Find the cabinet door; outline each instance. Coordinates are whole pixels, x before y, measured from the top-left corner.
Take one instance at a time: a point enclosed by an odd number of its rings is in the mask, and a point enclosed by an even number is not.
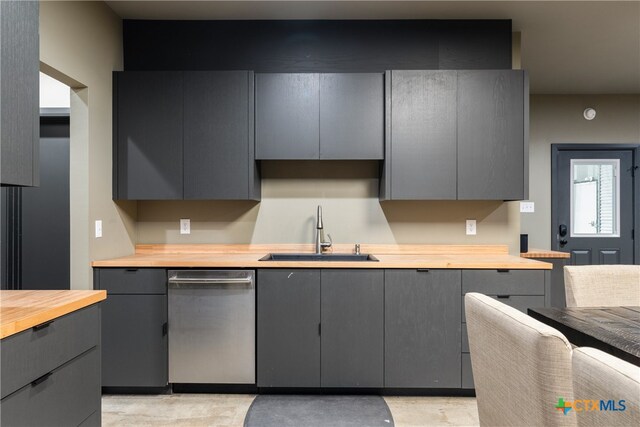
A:
[[[114,174],[117,175],[117,193],[114,198],[119,199],[150,200],[183,199],[183,85],[182,72],[135,72],[115,73],[116,110],[114,127],[115,151]]]
[[[386,159],[387,168],[390,164],[391,199],[407,199],[411,200],[430,199],[444,200],[456,198],[456,71],[392,71],[391,76],[391,136],[390,159]]]
[[[257,272],[257,386],[262,387],[320,387],[320,338],[319,334],[320,310],[320,270],[297,270],[263,269]]]
[[[433,270],[427,271],[405,270],[385,270],[385,387],[408,388],[412,387],[425,388],[460,388],[461,382],[461,272],[454,270]]]
[[[167,295],[109,294],[107,299],[102,304],[102,387],[165,387],[168,381],[167,349],[167,338],[165,324],[167,320]]]
[[[458,125],[458,199],[470,200],[475,199],[510,200],[522,199],[524,195],[525,152],[524,147],[524,96],[525,92],[524,72],[515,70],[476,70],[458,72]]]
[[[337,74],[320,74],[320,159],[384,159],[384,79],[382,73],[341,73]]]
[[[202,71],[202,72],[184,72],[184,199],[250,199],[253,193],[249,189],[253,182],[250,178],[254,168],[253,143],[253,106],[253,73],[246,71]]]
[[[384,270],[357,270],[322,270],[321,319],[322,323],[321,338],[321,379],[322,387],[383,387],[384,329]]]
[[[256,92],[256,159],[297,159],[302,160],[319,158],[319,74],[274,73],[272,74],[256,74],[255,78]]]
[[[0,182],[4,184],[24,186],[39,186],[39,31],[39,1],[0,1],[0,20],[1,24],[0,51],[0,92],[2,96],[0,100],[0,125],[1,175]]]

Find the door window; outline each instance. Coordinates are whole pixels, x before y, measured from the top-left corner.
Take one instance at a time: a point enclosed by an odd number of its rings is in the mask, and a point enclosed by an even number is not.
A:
[[[570,187],[571,191],[571,237],[619,237],[619,171],[620,159],[571,159]]]

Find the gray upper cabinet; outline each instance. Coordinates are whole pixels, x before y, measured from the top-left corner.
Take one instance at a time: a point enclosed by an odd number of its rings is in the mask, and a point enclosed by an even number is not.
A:
[[[457,110],[458,154],[458,199],[472,200],[477,199],[511,200],[524,199],[527,192],[528,138],[525,131],[525,115],[528,116],[528,109],[525,105],[525,93],[529,93],[524,71],[512,70],[475,70],[458,72],[458,106]]]
[[[385,270],[385,388],[459,388],[461,384],[461,272],[457,270]]]
[[[256,159],[262,159],[299,160],[318,159],[319,155],[319,74],[309,74],[273,73],[271,74],[256,74],[255,78],[256,92]]]
[[[257,386],[262,387],[320,387],[320,270],[297,269],[293,270],[281,269],[260,269],[257,275]]]
[[[184,199],[259,199],[260,187],[255,168],[253,136],[253,108],[254,84],[253,73],[246,71],[202,71],[202,72],[184,72]]]
[[[456,199],[456,71],[451,71],[391,71],[390,140],[387,150],[387,172],[388,194],[384,198],[394,200],[413,200],[430,199],[445,200]]]
[[[339,160],[384,159],[384,75],[379,73],[294,74],[288,73],[258,74],[256,78],[256,159],[301,160],[334,159]]]
[[[387,142],[381,179],[380,200],[517,200],[528,198],[528,81],[526,73],[520,70],[459,70],[455,71],[391,71],[386,74],[391,81],[386,90],[386,128]]]
[[[183,199],[183,83],[182,72],[115,72],[114,77],[114,107],[117,111],[114,115],[114,177],[118,181],[114,185],[114,199],[154,200]]]
[[[2,95],[0,101],[0,128],[1,174],[0,181],[2,185],[39,186],[39,1],[0,1],[0,91]]]
[[[321,377],[322,387],[368,387],[379,388],[384,386],[384,271],[365,269],[350,270],[344,269],[322,269],[321,274],[322,279],[321,308],[322,329],[321,334]]]
[[[260,181],[254,157],[254,81],[252,72],[244,71],[160,72],[114,72],[114,142],[113,199],[152,200],[200,199],[205,200],[260,200]]]
[[[320,74],[320,159],[384,159],[384,77],[382,73],[337,73],[335,74]]]

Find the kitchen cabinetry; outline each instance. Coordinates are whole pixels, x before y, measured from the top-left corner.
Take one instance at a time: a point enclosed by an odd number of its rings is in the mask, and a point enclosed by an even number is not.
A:
[[[221,199],[260,200],[260,183],[254,159],[253,128],[253,73],[245,71],[173,72],[118,72],[114,73],[114,199],[153,200],[188,199]]]
[[[461,388],[461,326],[460,322],[461,292],[461,270],[403,270],[385,270],[385,387],[394,388]]]
[[[258,387],[383,387],[383,324],[384,320],[383,303],[383,270],[304,270],[260,269],[257,276],[258,302]]]
[[[322,289],[321,296],[321,387],[363,387],[382,388],[384,383],[384,271],[364,269],[322,269],[321,274]]]
[[[107,291],[108,296],[102,307],[102,387],[164,387],[168,384],[167,345],[167,277],[165,269],[138,269],[102,268],[94,270],[94,285],[96,289],[103,289]]]
[[[381,73],[357,73],[315,74],[277,73],[265,74],[257,73],[256,78],[256,159],[301,160],[324,159],[382,159],[384,142],[384,79]]]
[[[524,72],[512,70],[475,70],[473,71],[458,71],[458,97],[457,120],[458,148],[458,198],[463,200],[478,199],[494,199],[511,200],[526,199],[528,194],[528,135],[526,135],[525,120],[528,120],[528,99],[525,103],[525,95],[529,91]]]
[[[3,185],[32,186],[39,186],[39,12],[39,1],[0,1],[0,24],[2,35],[0,39],[0,92],[2,96],[0,100],[0,142],[1,174],[0,181]]]
[[[518,70],[460,70],[456,71],[392,71],[387,73],[387,79],[391,82],[387,90],[387,143],[380,192],[380,200],[444,200],[448,199],[469,200],[511,200],[526,199],[528,195],[528,80],[525,72]]]
[[[462,270],[462,341],[461,345],[462,357],[462,388],[474,388],[469,349],[466,321],[464,310],[464,295],[468,292],[479,292],[492,297],[503,303],[526,313],[528,308],[550,306],[549,296],[546,292],[550,279],[550,270]]]
[[[260,387],[320,387],[320,270],[297,270],[263,269],[258,271],[257,284],[257,384]]]
[[[2,372],[1,383],[2,399],[0,403],[0,425],[79,425],[87,420],[86,425],[99,426],[101,418],[100,361],[100,308],[95,304],[5,338],[0,342]]]
[[[181,72],[115,72],[114,77],[114,127],[114,176],[118,185],[114,184],[114,199],[131,199],[136,200],[151,199],[166,200],[183,198],[183,81]]]

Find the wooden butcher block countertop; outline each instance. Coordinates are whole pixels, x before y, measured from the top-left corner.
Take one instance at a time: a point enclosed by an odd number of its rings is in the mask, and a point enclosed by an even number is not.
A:
[[[445,269],[552,269],[552,264],[509,255],[507,245],[391,245],[361,244],[361,253],[374,255],[380,262],[308,261],[259,261],[260,258],[269,253],[313,253],[313,245],[293,244],[261,245],[137,245],[135,254],[119,258],[93,261],[92,267],[120,267],[133,268],[156,267],[249,268],[418,268]],[[353,245],[335,244],[333,249],[336,254],[341,253],[348,254],[353,253]]]
[[[557,259],[570,258],[570,254],[565,252],[561,252],[552,250],[542,249],[529,249],[529,251],[525,253],[521,253],[520,257],[527,258],[535,258],[542,259],[546,258],[553,259]]]
[[[0,290],[0,339],[17,333],[101,301],[106,299],[106,291],[78,290]]]

